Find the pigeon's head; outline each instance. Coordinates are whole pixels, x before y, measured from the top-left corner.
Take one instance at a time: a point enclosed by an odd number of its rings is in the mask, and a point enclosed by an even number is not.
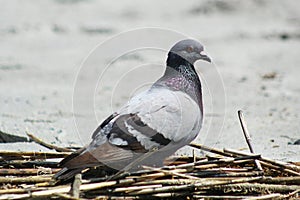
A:
[[[198,41],[190,39],[185,39],[187,40],[182,40],[178,42],[171,48],[170,52],[171,52],[178,55],[186,60],[192,64],[193,64],[198,60],[205,60],[203,61],[211,62],[211,60],[208,56],[204,51],[204,47]]]

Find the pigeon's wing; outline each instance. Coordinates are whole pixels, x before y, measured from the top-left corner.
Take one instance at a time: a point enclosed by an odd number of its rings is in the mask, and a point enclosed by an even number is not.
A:
[[[118,114],[116,113],[114,113],[112,114],[101,123],[98,127],[93,133],[92,135],[92,139],[94,139],[99,132],[106,126],[112,121],[110,120],[113,120]]]
[[[137,115],[143,123],[150,127],[158,133],[162,134],[166,138],[176,142],[188,137],[192,134],[196,134],[200,131],[202,119],[202,114],[198,105],[190,96],[183,92],[170,90],[168,89],[159,88],[148,91],[145,96],[138,96],[131,101],[127,109],[125,107],[125,112],[138,114]],[[193,138],[196,135],[192,135]]]

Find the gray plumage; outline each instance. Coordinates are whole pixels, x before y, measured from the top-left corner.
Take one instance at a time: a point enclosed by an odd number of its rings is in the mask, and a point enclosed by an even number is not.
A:
[[[204,52],[203,46],[195,40],[188,39],[178,42],[173,46],[168,54],[166,70],[164,74],[159,80],[154,83],[150,89],[134,97],[117,112],[108,117],[94,132],[92,138],[92,142],[86,147],[62,160],[60,165],[64,168],[53,177],[57,179],[68,179],[88,167],[103,165],[120,170],[131,168],[135,168],[142,164],[145,165],[162,165],[164,159],[168,156],[172,155],[175,151],[194,140],[200,131],[203,119],[203,109],[202,100],[201,83],[193,65],[195,61],[199,60],[212,61]]]

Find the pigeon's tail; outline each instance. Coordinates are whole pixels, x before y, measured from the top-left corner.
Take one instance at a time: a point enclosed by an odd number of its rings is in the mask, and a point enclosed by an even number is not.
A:
[[[56,174],[52,177],[57,180],[66,181],[70,179],[76,175],[78,173],[87,168],[89,168],[99,166],[103,166],[102,162],[99,161],[101,160],[106,161],[110,161],[113,157],[106,145],[102,145],[101,147],[96,148],[96,150],[92,151],[90,151],[85,148],[80,149],[77,151],[69,155],[60,162],[59,165],[62,169]],[[118,157],[119,156],[119,152],[113,152],[114,155],[115,153]],[[117,149],[119,148],[114,147]]]
[[[53,176],[53,179],[62,181],[66,181],[70,179],[83,170],[83,168],[69,169],[66,167],[65,167]]]
[[[70,179],[87,167],[88,167],[81,163],[81,159],[82,155],[81,154],[87,149],[83,148],[75,152],[74,152],[62,160],[59,164],[60,168],[61,167],[63,168],[57,173],[53,176],[53,179],[62,181],[66,181]]]

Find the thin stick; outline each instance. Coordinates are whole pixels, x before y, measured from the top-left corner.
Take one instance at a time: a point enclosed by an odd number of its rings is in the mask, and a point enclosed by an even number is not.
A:
[[[58,152],[73,152],[73,150],[66,148],[56,146],[52,144],[47,143],[43,141],[39,138],[35,136],[27,131],[26,132],[27,136],[32,140],[38,144],[45,147],[49,149],[53,149],[57,151]]]
[[[26,193],[36,191],[44,190],[46,188],[14,188],[10,189],[1,189],[0,192],[0,196],[6,194],[15,194]]]
[[[11,161],[2,161],[0,162],[0,166],[5,167],[7,168],[12,166],[16,168],[35,168],[37,166],[41,166],[54,168],[58,168],[58,162],[50,161],[46,161],[42,160],[36,161],[18,160],[13,160]]]
[[[74,181],[71,188],[71,193],[72,197],[73,197],[78,199],[80,195],[80,186],[82,181],[81,178],[82,180],[82,175],[80,174],[76,174],[74,180]]]
[[[32,159],[36,158],[40,159],[55,158],[62,158],[68,155],[70,155],[70,152],[33,152],[11,151],[0,151],[0,156],[3,157],[15,157],[25,159]]]
[[[126,187],[116,188],[112,191],[115,192],[127,192],[125,193],[131,192],[137,190],[139,190],[149,188],[159,188],[163,186],[161,184],[157,184],[155,185],[150,185],[134,186]]]
[[[46,182],[51,180],[51,176],[29,176],[27,177],[0,177],[0,183],[33,183]]]
[[[276,161],[268,158],[262,157],[259,159],[261,160],[261,164],[265,165],[269,167],[274,166],[273,169],[275,166],[275,169],[281,169],[285,171],[294,175],[300,176],[300,172],[297,170],[299,170],[299,166],[294,165],[294,164],[282,162],[283,161]],[[224,152],[227,152],[232,154],[236,156],[248,156],[255,155],[255,154],[244,152],[236,150],[228,149],[224,149]]]
[[[36,168],[28,168],[20,169],[2,168],[0,170],[0,175],[31,175],[46,174],[50,174],[58,172],[61,169],[55,169],[40,167]]]
[[[295,176],[297,177],[264,177],[260,180],[259,181],[260,183],[264,183],[279,184],[283,184],[287,185],[291,184],[300,185],[300,176]]]
[[[192,173],[192,175],[196,175],[200,177],[207,177],[209,175],[215,177],[250,177],[261,176],[263,175],[261,171],[248,172],[244,172],[234,173],[233,172],[225,173],[221,171],[217,172],[211,172],[201,173],[200,171],[199,175],[196,171],[196,173]]]
[[[194,148],[192,151],[193,159],[194,164],[196,161],[196,153]]]
[[[164,170],[160,168],[156,168],[152,167],[144,166],[144,168],[153,170],[154,171],[161,172],[167,175],[171,175],[185,178],[190,179],[196,179],[196,180],[200,178],[192,176],[185,174],[183,174],[174,170]],[[184,170],[184,172],[187,172],[187,170]]]
[[[219,185],[209,189],[213,190],[211,189],[215,190],[215,189],[224,191],[225,190],[227,192],[240,190],[238,191],[242,192],[253,192],[262,193],[267,191],[270,192],[275,192],[279,193],[281,192],[283,193],[288,192],[292,192],[300,189],[300,186],[298,185],[279,185],[269,184],[249,183],[242,183],[238,184],[235,184]]]
[[[185,192],[171,192],[161,193],[153,194],[149,197],[151,200],[151,196],[152,198],[155,197],[160,197],[161,199],[163,198],[170,197],[172,198],[166,198],[169,199],[183,199],[179,197],[189,196],[190,194],[190,192],[188,191]],[[188,199],[190,198],[185,198]]]
[[[219,171],[226,172],[252,172],[248,169],[242,168],[235,168],[221,167],[217,167],[219,168],[214,168],[205,170],[204,172],[216,172],[214,171],[219,172]],[[202,172],[201,170],[200,172]]]
[[[239,109],[238,114],[239,119],[244,135],[245,138],[251,153],[255,153],[254,152],[251,141],[252,140],[249,133],[246,122],[244,118],[243,112],[240,110]],[[261,165],[258,160],[255,160],[255,165],[256,163],[257,168],[259,171],[263,171],[262,167],[261,166]]]
[[[232,157],[233,156],[228,153],[222,151],[222,150],[214,148],[208,147],[204,145],[193,143],[192,143],[188,145],[194,148],[200,149],[204,151],[210,152],[224,156],[228,157]]]

